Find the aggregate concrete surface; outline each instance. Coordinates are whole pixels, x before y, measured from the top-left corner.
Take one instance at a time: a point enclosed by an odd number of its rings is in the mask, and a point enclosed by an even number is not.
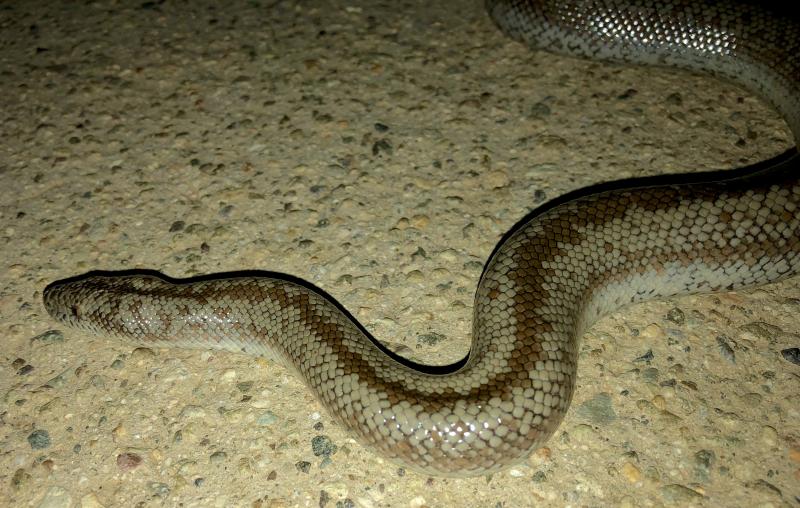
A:
[[[539,203],[593,183],[634,176],[738,167],[777,155],[792,145],[789,130],[765,103],[733,85],[669,69],[635,68],[535,53],[505,38],[489,21],[480,2],[259,1],[32,1],[0,3],[0,334],[0,504],[5,506],[498,507],[551,506],[797,506],[800,489],[800,368],[786,351],[800,346],[800,278],[734,293],[686,297],[629,307],[603,319],[583,338],[577,392],[568,416],[549,443],[524,463],[488,478],[432,479],[389,463],[352,440],[288,371],[263,359],[223,353],[134,347],[60,327],[42,309],[41,291],[49,282],[97,269],[149,268],[176,277],[237,270],[272,270],[296,275],[328,291],[387,346],[417,361],[442,364],[458,360],[468,350],[473,293],[483,264],[504,232]]]

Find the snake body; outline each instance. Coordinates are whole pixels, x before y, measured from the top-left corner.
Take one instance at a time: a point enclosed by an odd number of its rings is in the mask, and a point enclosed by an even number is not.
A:
[[[349,314],[313,287],[280,277],[234,277],[176,282],[155,275],[89,276],[51,284],[44,291],[44,306],[54,318],[72,326],[139,344],[221,349],[268,356],[296,371],[335,419],[361,441],[395,461],[428,474],[454,476],[487,474],[524,459],[554,432],[569,406],[575,386],[579,337],[597,318],[622,306],[647,299],[695,292],[727,290],[771,282],[800,272],[800,162],[794,148],[768,168],[723,179],[602,190],[552,204],[537,211],[502,240],[485,266],[475,295],[472,344],[467,358],[447,368],[426,367],[401,359],[372,339]],[[769,101],[785,118],[797,143],[800,139],[800,29],[797,21],[746,3],[672,0],[540,0],[489,0],[486,7],[495,23],[511,37],[538,48],[584,56],[706,71],[731,79]]]

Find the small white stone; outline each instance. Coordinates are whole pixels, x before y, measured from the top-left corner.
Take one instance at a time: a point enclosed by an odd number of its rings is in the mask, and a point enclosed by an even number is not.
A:
[[[62,487],[58,486],[53,486],[48,490],[38,506],[38,508],[70,508],[72,505],[72,499],[68,491]]]
[[[94,492],[90,492],[82,497],[80,501],[80,508],[105,508],[105,505],[102,504],[97,496]]]
[[[640,337],[647,339],[662,339],[666,337],[666,333],[664,331],[662,327],[655,323],[651,323],[644,328],[640,332]]]

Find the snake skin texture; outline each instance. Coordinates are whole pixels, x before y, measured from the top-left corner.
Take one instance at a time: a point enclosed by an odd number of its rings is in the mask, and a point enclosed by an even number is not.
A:
[[[51,284],[44,291],[44,306],[54,318],[68,325],[137,344],[219,349],[267,356],[287,366],[301,377],[335,419],[363,443],[411,469],[434,475],[467,476],[490,473],[523,460],[553,434],[567,410],[575,387],[578,345],[583,332],[601,316],[636,301],[695,292],[728,290],[771,282],[800,272],[800,184],[797,152],[793,149],[769,168],[714,181],[695,181],[597,191],[543,207],[505,236],[487,263],[475,293],[472,346],[467,358],[445,369],[417,365],[389,353],[332,301],[308,285],[281,278],[241,277],[175,282],[153,275],[87,276]],[[741,3],[657,0],[531,1],[489,0],[486,10],[506,34],[534,47],[576,55],[641,64],[656,64],[709,72],[737,82],[774,105],[800,140],[800,32],[797,21]]]

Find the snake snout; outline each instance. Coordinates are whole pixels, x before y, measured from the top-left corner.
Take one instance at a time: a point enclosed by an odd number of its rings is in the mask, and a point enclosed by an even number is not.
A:
[[[95,306],[98,299],[98,294],[91,291],[92,286],[88,287],[80,280],[64,280],[52,283],[44,289],[42,297],[44,306],[49,315],[61,323],[78,328],[85,328],[82,319],[89,309]]]
[[[66,324],[70,323],[72,318],[76,317],[78,313],[78,308],[74,305],[69,305],[65,300],[64,295],[64,291],[68,284],[60,283],[56,282],[47,286],[43,292],[43,303],[45,308],[49,315],[58,321]]]

